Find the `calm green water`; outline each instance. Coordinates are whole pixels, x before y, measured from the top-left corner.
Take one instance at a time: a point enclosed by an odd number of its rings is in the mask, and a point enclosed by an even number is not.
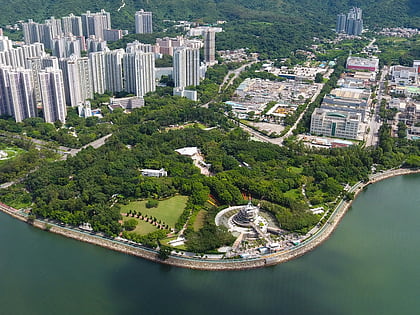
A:
[[[187,270],[164,266],[68,239],[33,228],[0,213],[0,314],[257,314],[420,314],[420,175],[393,178],[369,187],[367,191],[361,194],[332,237],[314,251],[294,261],[264,269],[235,272],[207,272]]]

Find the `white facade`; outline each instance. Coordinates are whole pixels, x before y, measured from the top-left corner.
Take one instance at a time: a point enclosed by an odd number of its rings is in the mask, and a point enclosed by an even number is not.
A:
[[[135,12],[135,32],[138,34],[152,33],[153,32],[152,19],[152,12],[147,12],[143,10],[142,10]]]
[[[0,114],[13,116],[17,122],[21,122],[24,119],[37,116],[34,91],[32,80],[32,74],[30,70],[21,68],[17,69],[13,69],[8,66],[0,68]]]
[[[75,107],[84,102],[85,100],[93,97],[93,86],[89,62],[88,58],[77,58],[76,56],[72,56],[66,61],[67,67],[67,79],[69,91],[69,99],[66,100],[72,105],[70,106]]]
[[[199,49],[190,48],[184,47],[180,47],[175,50],[174,54],[173,65],[173,75],[175,87],[180,88],[184,88],[188,86],[194,86],[199,85],[200,81],[200,60]]]
[[[124,49],[119,49],[117,50],[109,51],[104,53],[105,77],[105,89],[114,93],[119,92],[124,90],[123,83],[123,63]]]
[[[81,15],[83,35],[88,38],[90,35],[94,35],[98,38],[104,39],[104,30],[111,29],[111,22],[110,13],[102,9],[101,11],[96,13],[92,13],[89,11]]]
[[[393,66],[392,66],[391,69],[391,79],[393,83],[404,85],[413,85],[417,84],[418,80],[418,68],[416,67]]]
[[[69,16],[62,17],[62,29],[64,34],[67,35],[71,34],[77,36],[81,36],[83,35],[82,26],[82,20],[80,16],[75,16],[74,14],[70,14]]]
[[[125,85],[124,90],[130,93],[133,93],[137,96],[143,96],[149,92],[155,91],[155,63],[154,54],[150,52],[149,53],[139,52],[135,52],[133,53],[128,53],[124,54],[123,60],[123,64],[124,80]]]
[[[43,109],[43,113],[45,122],[52,123],[58,120],[65,124],[66,114],[67,114],[66,109],[65,99],[63,77],[61,69],[48,68],[42,71],[38,74],[42,105]]]
[[[314,134],[350,139],[356,139],[358,135],[359,126],[361,122],[360,114],[332,111],[319,108],[316,108],[311,117],[311,123],[310,132]]]

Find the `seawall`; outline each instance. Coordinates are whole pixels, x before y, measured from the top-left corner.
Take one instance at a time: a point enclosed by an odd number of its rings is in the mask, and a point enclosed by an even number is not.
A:
[[[208,259],[188,258],[180,257],[172,255],[166,260],[159,259],[157,252],[149,249],[134,246],[100,236],[94,235],[60,226],[37,219],[32,222],[28,222],[28,218],[15,209],[0,203],[0,211],[8,214],[17,219],[30,224],[38,228],[67,237],[88,243],[100,246],[127,254],[147,259],[153,261],[169,265],[186,268],[204,270],[240,270],[258,268],[266,266],[279,264],[301,256],[317,247],[331,236],[333,232],[337,227],[352,203],[352,201],[344,201],[342,200],[322,228],[316,233],[300,245],[289,250],[262,256],[263,257],[252,259],[222,260],[216,261]],[[358,183],[349,190],[354,193],[355,199],[365,186],[391,177],[416,173],[420,173],[420,169],[415,170],[405,169],[398,169],[372,175],[368,183]]]

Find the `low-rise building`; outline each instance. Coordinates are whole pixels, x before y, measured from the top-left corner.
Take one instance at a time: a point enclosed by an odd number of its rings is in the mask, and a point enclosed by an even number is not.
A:
[[[311,125],[310,132],[314,134],[350,139],[356,139],[358,135],[359,127],[361,123],[361,115],[357,113],[349,113],[336,111],[326,110],[328,109],[316,108],[311,117]]]
[[[142,176],[149,177],[167,177],[167,171],[163,168],[159,170],[151,169],[142,169],[141,172]]]
[[[410,85],[417,84],[418,80],[418,68],[414,67],[407,67],[401,66],[397,65],[399,66],[392,66],[390,70],[391,77],[391,81],[394,83],[402,85]]]
[[[377,58],[367,58],[355,57],[349,56],[347,59],[346,68],[348,69],[355,70],[374,71],[378,71],[379,67],[379,59]]]

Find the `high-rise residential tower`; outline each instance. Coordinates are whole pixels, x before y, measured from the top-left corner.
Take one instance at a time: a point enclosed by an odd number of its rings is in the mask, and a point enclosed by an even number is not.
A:
[[[145,52],[138,51],[131,53],[125,53],[123,58],[124,86],[126,92],[133,93],[137,96],[143,96],[147,93],[155,90],[155,62],[154,53],[150,52],[145,53]]]
[[[96,13],[92,13],[89,11],[81,15],[83,35],[88,38],[90,35],[94,35],[98,38],[104,39],[104,30],[111,29],[111,22],[110,13],[102,9],[101,11]]]
[[[66,114],[66,107],[64,89],[63,77],[61,69],[50,68],[46,68],[38,73],[38,79],[41,90],[41,103],[42,101],[43,114],[45,122],[52,123],[56,121],[60,121],[65,124]]]
[[[22,68],[14,69],[9,66],[2,66],[0,69],[0,114],[13,116],[16,122],[20,122],[24,119],[37,116],[37,113],[35,101],[31,70]]]
[[[175,49],[174,53],[173,66],[174,66],[173,73],[175,87],[184,88],[188,86],[199,85],[200,81],[200,58],[199,49],[195,48],[184,47],[180,47]]]
[[[89,63],[89,59],[87,57],[79,58],[73,54],[70,58],[66,59],[60,60],[60,66],[63,71],[66,97],[66,102],[73,107],[75,107],[84,102],[85,100],[93,97],[93,87],[91,71]]]
[[[343,14],[338,14],[337,16],[336,33],[345,33],[349,35],[355,35],[357,36],[361,34],[363,30],[363,26],[362,11],[360,8],[354,7],[350,9],[347,15]]]
[[[135,15],[135,32],[139,34],[153,33],[152,20],[152,12],[147,12],[142,9],[142,10],[136,12]]]
[[[214,64],[215,62],[215,31],[210,28],[209,30],[205,32],[204,41],[204,59],[206,63],[210,64]]]

